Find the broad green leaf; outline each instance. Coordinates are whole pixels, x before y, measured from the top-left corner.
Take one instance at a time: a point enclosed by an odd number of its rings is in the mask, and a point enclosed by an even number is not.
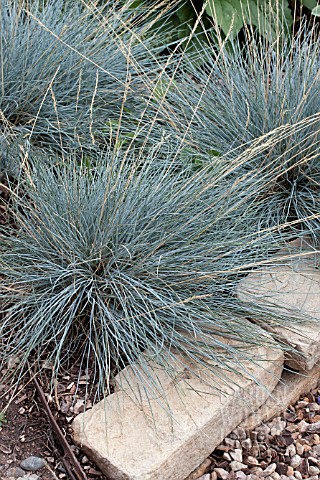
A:
[[[311,14],[312,12],[312,15],[319,17],[320,17],[320,5],[316,6],[314,9],[313,7]]]
[[[258,27],[260,22],[261,22],[261,16],[262,12],[258,9],[257,1],[253,0],[245,0],[243,3],[243,14],[245,17],[246,23],[250,25],[254,25]]]
[[[267,38],[270,37],[274,40],[278,34],[278,30],[277,26],[281,25],[281,29],[292,26],[293,20],[288,0],[273,0],[271,4],[266,5],[265,3],[254,0],[250,0],[246,2],[247,4],[247,11],[251,13],[247,13],[248,22],[256,26],[260,34]]]
[[[317,6],[317,0],[301,0],[300,4],[301,3],[304,6],[310,9],[310,10]]]
[[[206,9],[207,14],[215,19],[223,32],[226,36],[230,33],[232,37],[235,37],[242,27],[243,25],[243,18],[241,6],[241,2],[238,0],[209,0]]]

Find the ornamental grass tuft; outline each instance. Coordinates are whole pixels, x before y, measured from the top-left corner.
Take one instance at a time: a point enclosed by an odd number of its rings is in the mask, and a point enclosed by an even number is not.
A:
[[[13,196],[12,214],[15,222],[0,232],[1,321],[0,330],[0,364],[3,368],[11,357],[18,358],[18,371],[21,376],[28,360],[37,371],[50,363],[54,377],[65,366],[80,359],[82,371],[89,367],[93,369],[93,384],[98,383],[97,396],[109,391],[112,373],[128,365],[139,363],[150,381],[146,388],[152,394],[158,387],[151,382],[150,362],[167,365],[178,351],[187,364],[201,365],[209,369],[216,365],[223,367],[226,377],[229,371],[241,372],[243,359],[258,360],[250,352],[250,347],[270,344],[271,339],[258,324],[250,323],[247,318],[258,317],[262,323],[266,321],[293,327],[294,318],[284,313],[276,313],[255,305],[243,303],[234,295],[238,278],[257,265],[268,262],[269,253],[280,248],[276,233],[269,230],[257,232],[253,227],[254,210],[243,200],[241,186],[234,185],[231,192],[226,191],[224,180],[229,172],[229,166],[217,168],[215,174],[205,168],[191,177],[189,169],[177,172],[169,154],[166,162],[156,162],[157,150],[142,159],[118,150],[98,154],[93,169],[70,157],[65,164],[48,167],[42,158],[33,160],[32,167],[20,185],[24,195]]]
[[[199,49],[199,62],[190,62],[185,54],[183,66],[178,68],[174,78],[162,80],[167,87],[157,112],[163,123],[185,146],[184,150],[193,155],[193,164],[200,166],[206,163],[214,164],[224,161],[232,163],[241,155],[243,159],[238,170],[231,168],[236,177],[252,176],[252,187],[263,193],[265,200],[261,214],[270,220],[265,226],[306,219],[306,225],[315,238],[319,239],[319,151],[320,129],[319,117],[320,105],[320,45],[317,25],[310,29],[302,22],[300,29],[290,39],[283,30],[274,42],[260,37],[252,30],[246,28],[244,41],[228,39],[208,48]],[[267,148],[255,155],[255,145],[265,143]]]
[[[13,0],[9,2],[0,0],[0,133],[10,141],[19,137],[46,148],[62,151],[81,145],[82,149],[97,142],[103,142],[103,138],[110,125],[119,122],[119,117],[126,118],[126,128],[130,130],[130,124],[143,108],[143,75],[152,75],[158,67],[155,57],[156,49],[151,35],[143,44],[139,37],[139,25],[133,21],[133,11],[126,8],[129,2],[112,1],[99,7],[93,2],[52,0],[44,1]]]

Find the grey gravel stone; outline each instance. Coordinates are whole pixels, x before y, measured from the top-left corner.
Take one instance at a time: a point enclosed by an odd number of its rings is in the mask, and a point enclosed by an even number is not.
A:
[[[320,444],[318,445],[314,445],[312,448],[313,451],[315,455],[320,456]]]
[[[235,449],[234,451],[230,451],[229,454],[232,458],[234,461],[241,462],[243,461],[242,452],[242,450],[240,449]]]
[[[270,476],[274,473],[276,469],[276,465],[275,463],[271,463],[261,474],[261,477],[265,478],[266,477]]]
[[[298,425],[298,428],[300,432],[306,432],[309,426],[309,425],[305,420],[301,420]]]
[[[298,467],[300,464],[301,463],[301,459],[300,455],[296,454],[292,456],[290,464],[294,469]]]
[[[250,438],[248,438],[242,441],[241,442],[242,448],[245,450],[250,450],[252,447],[252,442]]]
[[[286,426],[286,422],[282,420],[281,421],[281,417],[276,417],[269,423],[270,429],[270,433],[272,436],[279,435],[280,435]]]
[[[317,433],[320,429],[320,422],[315,422],[317,423],[309,424],[308,423],[307,432],[312,433]]]
[[[238,480],[245,480],[247,479],[247,475],[243,472],[241,470],[236,472],[235,473],[235,479]]]
[[[235,429],[234,430],[233,432],[236,436],[237,434],[237,439],[242,440],[246,439],[246,431],[240,426]]]
[[[34,456],[30,456],[22,461],[20,464],[21,468],[28,471],[35,471],[40,469],[44,467],[45,466],[45,462],[43,458]]]
[[[308,472],[311,476],[315,475],[319,475],[320,471],[320,469],[318,467],[314,466],[309,466]]]
[[[291,457],[293,457],[296,453],[296,448],[294,444],[292,444],[288,446],[286,450],[285,455],[287,455]]]
[[[298,442],[296,442],[296,453],[301,456],[302,456],[304,452],[304,448],[302,444]]]
[[[280,475],[276,472],[273,472],[271,476],[273,480],[279,480],[281,479]]]
[[[231,470],[236,471],[241,470],[245,468],[247,468],[248,467],[244,464],[238,461],[234,461],[230,462],[230,464]]]
[[[214,470],[217,474],[218,478],[221,478],[223,480],[227,480],[228,476],[229,476],[229,472],[224,469],[220,468],[215,468]]]
[[[12,467],[5,471],[5,473],[6,477],[10,477],[17,478],[23,476],[25,473],[25,471],[19,467]]]

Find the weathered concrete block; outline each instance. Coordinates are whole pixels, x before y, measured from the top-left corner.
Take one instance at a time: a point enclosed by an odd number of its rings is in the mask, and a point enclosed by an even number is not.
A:
[[[313,318],[308,321],[296,324],[292,323],[292,327],[277,327],[265,324],[264,328],[278,336],[284,343],[295,348],[298,354],[291,354],[285,363],[291,368],[309,370],[320,360],[320,273],[315,262],[315,254],[309,255],[303,251],[300,256],[293,257],[288,265],[270,266],[251,273],[241,281],[238,290],[238,297],[244,301],[251,301],[282,312],[288,315],[293,314],[303,314]],[[280,258],[279,254],[276,259]]]
[[[272,394],[260,408],[240,424],[243,429],[251,430],[262,423],[270,420],[274,417],[279,416],[282,412],[286,410],[289,405],[294,405],[301,395],[308,392],[318,385],[320,377],[320,365],[316,365],[306,374],[302,374],[291,372],[284,370],[280,381],[272,393]]]
[[[214,373],[199,371],[204,380],[190,374],[185,368],[173,378],[166,375],[163,369],[159,367],[155,374],[155,382],[160,381],[164,391],[148,400],[145,394],[145,383],[142,377],[140,383],[135,376],[131,377],[130,368],[121,373],[118,383],[122,388],[86,412],[77,416],[72,425],[74,440],[82,449],[100,468],[110,480],[182,480],[204,460],[224,438],[233,429],[252,412],[261,406],[280,380],[283,364],[283,354],[280,349],[260,348],[253,352],[256,362],[244,361],[240,370],[242,374],[229,373],[226,381],[222,382],[219,377],[223,372],[214,366]],[[213,381],[222,386],[220,391],[211,387]],[[130,390],[125,376],[129,375]],[[164,408],[170,408],[171,416]],[[255,382],[254,378],[260,381],[260,386]],[[141,395],[138,403],[139,391]]]

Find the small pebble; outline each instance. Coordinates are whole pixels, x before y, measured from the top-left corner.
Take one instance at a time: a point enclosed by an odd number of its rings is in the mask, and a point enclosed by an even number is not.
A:
[[[296,443],[296,453],[301,456],[303,455],[304,451],[304,447],[301,443],[297,442]]]
[[[252,446],[252,442],[250,438],[248,438],[246,439],[241,441],[242,448],[245,450],[250,450]]]
[[[22,476],[25,475],[25,471],[22,468],[18,467],[12,467],[8,469],[7,469],[5,473],[6,477],[12,477],[17,478]]]
[[[320,431],[320,421],[312,424],[308,424],[307,431],[307,432],[312,433],[318,433],[316,432]]]
[[[267,424],[263,424],[255,428],[255,432],[267,434],[269,434],[271,429],[270,428]]]
[[[243,461],[242,454],[242,450],[240,449],[235,449],[234,451],[230,451],[229,454],[232,458],[234,460],[238,462],[242,462]]]
[[[241,427],[238,427],[232,432],[237,435],[237,439],[242,440],[246,439],[246,434],[245,430]]]
[[[247,468],[247,465],[244,464],[238,461],[234,461],[230,462],[230,468],[234,471],[242,470],[243,469]]]
[[[275,417],[272,422],[269,423],[270,428],[270,432],[271,436],[280,435],[285,428],[286,426],[286,422],[282,420],[281,421],[281,417]]]
[[[224,441],[225,443],[225,444],[230,446],[233,447],[235,446],[235,440],[232,439],[227,437],[227,439],[226,437]]]
[[[257,445],[255,446],[253,446],[250,450],[250,454],[253,458],[254,457],[258,456],[259,452],[259,446]]]
[[[34,456],[30,456],[22,461],[20,464],[21,468],[28,471],[34,471],[42,468],[45,466],[45,462],[42,458]]]
[[[228,476],[229,476],[229,472],[222,468],[214,468],[214,472],[216,472],[219,479],[220,477],[223,480],[227,480]]]
[[[306,432],[309,426],[309,425],[305,420],[301,420],[298,425],[298,428],[300,432]]]
[[[301,462],[301,458],[300,455],[296,454],[292,456],[290,464],[292,468],[293,467],[295,469],[299,466]]]
[[[247,475],[245,473],[241,471],[237,471],[236,473],[235,471],[235,479],[238,480],[245,480],[247,479]]]
[[[265,478],[266,477],[272,475],[276,470],[276,463],[271,463],[261,474],[261,476]]]
[[[313,445],[316,445],[320,444],[320,436],[317,434],[313,434],[312,437],[312,441]]]
[[[273,480],[280,480],[281,477],[280,476],[277,472],[273,472],[271,476]]]
[[[254,474],[259,476],[263,471],[264,470],[260,467],[255,467],[253,471]]]
[[[320,469],[318,467],[314,466],[309,466],[308,473],[311,475],[319,475],[320,471]]]
[[[288,456],[293,457],[296,453],[296,448],[294,444],[292,444],[288,446],[286,450],[285,455]]]
[[[320,444],[319,445],[315,445],[312,447],[313,453],[314,451],[316,456],[320,456]]]
[[[293,476],[294,474],[294,468],[292,466],[288,466],[287,469],[287,473],[286,471],[287,476]]]

